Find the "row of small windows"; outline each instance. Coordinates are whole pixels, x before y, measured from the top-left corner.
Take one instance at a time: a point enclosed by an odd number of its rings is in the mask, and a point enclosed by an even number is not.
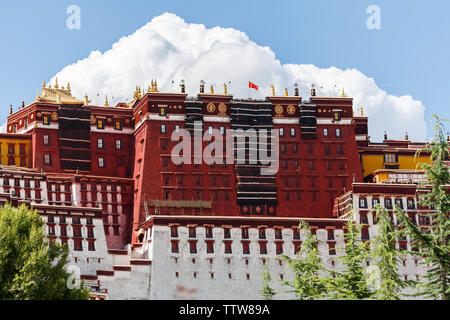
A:
[[[287,154],[289,147],[288,149],[289,144],[281,143],[280,146],[280,153],[283,154]],[[290,144],[290,152],[293,154],[298,154],[299,148],[298,144],[294,143],[296,144]],[[324,154],[327,155],[331,155],[332,151],[331,153],[332,145],[330,144],[325,144],[324,147]],[[344,145],[342,144],[336,144],[336,153],[339,154],[344,154]],[[308,154],[314,154],[314,145],[312,144],[307,144],[306,146],[306,150]]]
[[[163,194],[165,200],[193,200],[193,197],[188,195],[185,190],[165,190],[164,189]],[[210,190],[211,198],[212,201],[230,201],[231,199],[231,191],[225,190]],[[199,191],[195,191],[195,199],[198,200],[203,200],[206,199],[202,196],[203,192]]]
[[[213,239],[213,230],[210,226],[205,229],[205,238],[209,239]],[[223,239],[231,239],[231,228],[223,228]],[[241,239],[249,239],[249,228],[241,228]],[[196,238],[197,234],[195,227],[188,227],[189,238]],[[171,226],[171,237],[175,238],[178,237],[178,226]],[[266,239],[266,228],[259,228],[259,239]],[[275,239],[283,239],[282,230],[277,228],[275,230]],[[293,239],[300,240],[300,233],[298,229],[293,229]]]
[[[8,155],[14,155],[15,153],[15,144],[11,143],[8,143]],[[25,144],[19,144],[19,155],[26,155],[26,148]],[[1,152],[1,144],[0,146],[0,154]]]
[[[300,170],[300,160],[295,159],[293,160],[281,159],[281,168],[285,170],[290,169]],[[332,170],[333,168],[333,163],[336,163],[336,166],[338,170],[344,171],[346,168],[346,164],[345,160],[325,160],[325,166],[327,170]],[[313,159],[310,159],[306,160],[306,168],[310,170],[315,170],[316,168],[316,161]]]
[[[105,129],[105,120],[103,119],[97,119],[97,129]],[[117,130],[122,130],[122,121],[118,120],[117,120],[115,121],[114,122],[114,129]]]
[[[213,185],[229,186],[230,182],[230,176],[226,175],[211,175],[209,176],[210,184]],[[185,181],[184,175],[178,175],[174,176],[173,174],[165,173],[162,176],[163,184],[166,185],[170,185],[171,183],[172,177],[174,177],[175,183],[178,185],[184,185],[184,181]],[[196,174],[192,176],[193,178],[194,185],[200,186],[202,183],[202,175],[201,175]]]
[[[290,128],[289,131],[289,135],[292,137],[296,137],[297,133],[297,132],[296,128]],[[167,128],[166,124],[161,124],[160,127],[160,133],[164,134],[167,133]],[[340,128],[336,128],[335,131],[335,137],[340,138],[342,137],[342,131]],[[285,135],[285,128],[279,128],[279,136],[284,137]],[[325,127],[323,132],[325,137],[329,137],[329,129]],[[222,127],[219,127],[219,131],[221,135],[225,135],[225,127],[220,126]],[[211,135],[213,134],[213,128],[212,126],[208,126],[207,132]],[[174,129],[175,133],[180,131],[180,126],[175,124]]]
[[[97,141],[97,148],[100,149],[105,149],[105,145],[104,138],[98,138]],[[122,148],[122,141],[120,139],[116,139],[115,142],[115,149],[117,150],[121,150]]]
[[[368,208],[367,198],[359,198],[359,208]],[[392,209],[393,205],[392,199],[388,198],[384,198],[384,207],[390,209]],[[407,209],[416,209],[415,200],[413,199],[407,199]],[[403,203],[404,205],[403,199],[395,199],[395,205],[402,209],[404,209]],[[380,199],[378,198],[372,198],[372,207],[373,207],[378,204],[380,204]]]

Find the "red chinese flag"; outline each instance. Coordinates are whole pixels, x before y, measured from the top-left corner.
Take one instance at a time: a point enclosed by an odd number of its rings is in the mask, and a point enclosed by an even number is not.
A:
[[[252,89],[258,90],[259,89],[257,85],[249,81],[249,88],[254,88]]]

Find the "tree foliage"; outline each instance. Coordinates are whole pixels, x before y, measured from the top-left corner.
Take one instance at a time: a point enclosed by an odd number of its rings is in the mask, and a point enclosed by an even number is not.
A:
[[[410,217],[403,212],[400,208],[396,207],[396,212],[401,218],[400,226],[410,238],[411,243],[419,252],[410,252],[423,258],[422,263],[429,266],[426,276],[426,280],[417,285],[417,295],[427,298],[450,300],[450,252],[449,248],[450,228],[449,211],[450,213],[450,194],[445,187],[450,185],[450,176],[449,169],[444,161],[448,159],[449,155],[449,146],[444,134],[445,130],[442,120],[435,115],[432,116],[435,121],[433,140],[424,149],[417,151],[416,156],[425,151],[431,154],[431,164],[421,163],[421,167],[425,170],[428,180],[422,187],[432,189],[428,191],[421,197],[420,204],[430,210],[426,215],[430,218],[431,222],[430,226],[422,228],[411,221]]]
[[[326,284],[328,288],[328,297],[334,299],[357,300],[370,298],[372,293],[367,283],[364,265],[369,257],[369,249],[367,244],[363,241],[361,241],[361,226],[357,226],[353,219],[349,219],[346,224],[346,230],[344,234],[345,245],[342,249],[344,250],[344,254],[338,258],[344,267],[342,271],[329,270],[330,276],[326,277]]]
[[[36,212],[29,209],[24,205],[15,208],[8,204],[0,208],[0,300],[35,300],[68,299],[87,299],[89,295],[89,290],[85,287],[69,289],[67,284],[70,275],[64,268],[69,263],[67,246],[62,246],[57,243],[49,244],[44,235],[44,224],[41,218]]]
[[[378,204],[375,207],[377,222],[377,236],[373,239],[370,253],[370,257],[373,264],[369,270],[369,282],[373,283],[375,289],[372,297],[381,300],[399,300],[401,296],[401,291],[412,284],[412,282],[403,280],[399,274],[398,267],[404,254],[400,250],[396,248],[396,244],[399,234],[392,224],[390,217],[386,209]]]
[[[300,249],[296,254],[294,258],[284,255],[280,259],[286,262],[288,269],[292,270],[294,274],[294,278],[292,281],[286,280],[281,281],[283,284],[292,288],[292,290],[285,292],[290,292],[294,293],[297,299],[306,300],[321,299],[326,292],[326,288],[324,279],[320,277],[320,272],[324,270],[322,261],[318,247],[318,241],[316,236],[312,234],[311,230],[307,222],[301,221],[299,225],[299,230],[303,230],[305,237]]]

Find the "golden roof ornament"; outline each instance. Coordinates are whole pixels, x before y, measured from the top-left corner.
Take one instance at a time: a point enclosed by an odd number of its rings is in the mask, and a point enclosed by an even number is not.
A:
[[[151,83],[151,84],[152,85],[148,86],[147,92],[159,92],[158,88],[157,87],[157,83],[156,78],[154,81],[152,78]]]
[[[360,116],[363,116],[363,109],[362,105],[359,109],[360,113]]]
[[[89,98],[88,100],[88,95],[89,94],[85,93],[84,98],[84,106],[88,106],[90,102]]]
[[[104,106],[108,107],[109,105],[107,97],[107,95],[105,95],[105,101]]]
[[[285,93],[284,91],[285,96],[288,96],[288,91],[286,87],[285,89]]]
[[[274,96],[275,96],[275,88],[273,84],[272,83],[270,87],[271,89],[271,95]]]
[[[342,92],[341,97],[346,97],[345,93],[344,88],[342,88]]]
[[[224,94],[227,94],[227,86],[225,82],[223,85],[223,88]]]
[[[214,88],[212,84],[210,87],[210,93],[213,94],[214,94]]]
[[[79,100],[72,96],[71,91],[70,84],[68,84],[67,88],[61,87],[60,89],[57,79],[54,88],[50,84],[47,88],[45,81],[43,81],[42,87],[41,94],[39,94],[39,90],[37,90],[37,95],[35,101],[40,101],[61,104],[83,104],[83,101]]]

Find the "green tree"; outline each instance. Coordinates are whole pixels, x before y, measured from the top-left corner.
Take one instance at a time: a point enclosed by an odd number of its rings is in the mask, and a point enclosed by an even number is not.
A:
[[[373,239],[370,253],[370,257],[373,264],[369,270],[369,278],[375,287],[372,297],[381,300],[399,300],[401,296],[401,291],[412,284],[412,282],[403,280],[398,272],[398,266],[404,254],[396,248],[396,242],[399,234],[392,224],[387,210],[379,205],[375,206],[377,222],[377,236]]]
[[[435,121],[433,140],[423,149],[419,150],[416,154],[417,157],[423,151],[430,153],[431,164],[423,163],[420,164],[427,176],[428,182],[422,184],[424,188],[431,188],[431,190],[420,198],[420,205],[430,208],[430,212],[426,214],[431,219],[431,224],[429,228],[422,228],[415,225],[411,220],[400,208],[396,207],[396,213],[400,216],[401,220],[399,227],[404,229],[405,234],[409,235],[411,243],[419,252],[410,252],[423,258],[422,263],[429,266],[425,277],[426,281],[418,283],[416,287],[417,291],[415,295],[427,298],[450,300],[450,290],[449,286],[450,276],[450,252],[449,248],[450,228],[449,211],[450,213],[450,194],[444,187],[450,185],[450,175],[448,166],[443,162],[449,158],[449,145],[444,135],[445,129],[443,122],[435,115],[432,116]]]
[[[270,283],[272,280],[272,279],[268,270],[267,265],[266,265],[262,276],[263,284],[263,288],[260,292],[262,296],[265,300],[270,300],[276,295],[276,291],[272,288],[270,287]]]
[[[35,211],[28,209],[25,205],[15,208],[8,204],[0,208],[0,300],[34,300],[71,299],[89,299],[89,290],[82,285],[80,289],[69,289],[67,284],[71,275],[65,270],[65,266],[69,263],[67,246],[62,246],[57,243],[49,244],[44,235],[44,223],[39,215]]]
[[[304,230],[305,238],[300,249],[296,254],[294,259],[286,255],[281,256],[281,260],[286,262],[288,269],[292,270],[294,274],[294,278],[292,281],[286,280],[280,281],[285,285],[290,287],[293,289],[284,292],[294,293],[298,300],[310,300],[323,298],[326,291],[326,287],[323,278],[320,277],[319,273],[324,270],[324,269],[318,248],[318,241],[316,236],[312,234],[311,230],[307,222],[301,221],[299,225],[299,230]]]
[[[344,249],[344,254],[338,258],[344,267],[343,271],[328,270],[329,276],[324,278],[329,293],[327,296],[333,299],[342,299],[357,300],[370,298],[372,293],[366,281],[366,274],[363,265],[369,257],[369,252],[368,245],[363,241],[361,241],[361,226],[358,227],[353,219],[349,219],[346,224],[344,236],[345,244]]]

